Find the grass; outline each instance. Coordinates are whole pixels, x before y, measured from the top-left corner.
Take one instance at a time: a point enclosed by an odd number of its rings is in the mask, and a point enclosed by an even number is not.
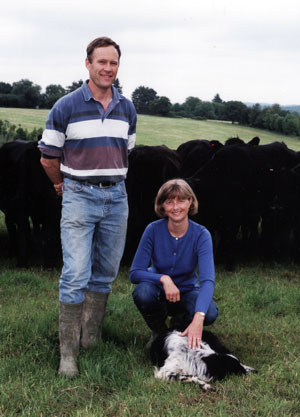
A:
[[[144,115],[138,115],[137,138],[137,144],[150,145],[160,145],[165,144],[171,148],[175,149],[182,143],[188,140],[197,139],[201,139],[218,140],[223,143],[230,137],[234,137],[238,136],[247,142],[255,136],[259,136],[261,140],[261,144],[269,143],[275,141],[283,141],[292,149],[300,151],[300,141],[298,137],[285,137],[280,134],[270,132],[266,130],[256,129],[229,123],[210,120],[204,121],[200,121],[189,119],[164,118],[160,117]],[[0,119],[7,120],[11,123],[17,125],[19,124],[30,132],[35,128],[44,127],[48,110],[23,109],[7,108],[0,108]]]
[[[300,297],[299,293],[300,275],[299,268],[293,265],[257,266],[240,266],[236,272],[229,273],[217,267],[215,298],[221,314],[212,329],[229,348],[239,356],[243,362],[258,369],[259,373],[243,377],[231,377],[216,383],[217,393],[203,393],[197,386],[163,382],[153,379],[153,369],[144,346],[150,334],[134,306],[131,296],[133,285],[128,281],[128,269],[122,267],[109,300],[102,341],[93,350],[80,352],[80,377],[72,381],[57,377],[58,356],[58,316],[57,285],[59,277],[59,269],[52,272],[36,269],[17,271],[3,260],[4,265],[0,276],[1,294],[1,317],[0,334],[1,338],[0,383],[0,416],[82,416],[87,417],[114,416],[237,416],[241,417],[256,416],[300,416],[299,392],[299,380],[300,364],[298,360],[300,337],[299,331]]]
[[[17,126],[20,125],[24,128],[31,132],[34,128],[44,128],[47,115],[49,112],[49,110],[31,109],[7,108],[0,108],[0,119],[9,121],[12,125],[13,124]]]
[[[145,348],[150,333],[136,309],[131,296],[134,286],[128,281],[128,268],[121,268],[109,299],[102,340],[93,350],[80,352],[80,376],[72,381],[56,376],[59,361],[58,328],[58,285],[60,270],[47,271],[37,267],[19,271],[15,267],[15,260],[6,259],[7,237],[2,214],[0,216],[0,416],[11,417],[128,417],[168,416],[177,417],[247,417],[251,416],[272,417],[300,417],[300,365],[299,358],[300,332],[300,274],[299,265],[240,264],[235,272],[228,273],[220,266],[216,266],[216,280],[215,299],[219,308],[219,318],[211,329],[244,363],[257,369],[259,373],[241,377],[231,377],[215,383],[217,391],[213,393],[203,393],[197,386],[163,382],[154,379],[152,366]],[[204,137],[225,140],[228,136],[238,135],[247,141],[257,134],[265,141],[281,140],[277,135],[224,123],[140,116],[138,130],[139,143],[152,144],[167,144],[175,149],[184,140]],[[39,127],[38,118],[43,124],[47,112],[34,110],[32,114],[34,127]],[[297,150],[297,138],[288,138],[287,145]],[[15,123],[21,123],[21,112]]]
[[[247,142],[256,136],[259,136],[261,145],[276,141],[283,141],[292,149],[300,151],[300,140],[296,137],[283,137],[282,135],[264,130],[251,128],[230,123],[210,120],[204,121],[200,121],[189,119],[180,119],[166,118],[151,116],[143,116],[138,116],[137,139],[137,144],[152,145],[158,145],[165,144],[171,148],[175,149],[182,143],[188,140],[197,139],[219,140],[222,144],[230,137],[239,137]]]

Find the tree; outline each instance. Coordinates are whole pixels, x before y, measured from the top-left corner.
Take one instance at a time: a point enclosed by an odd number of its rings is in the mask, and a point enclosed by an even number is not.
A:
[[[283,117],[278,114],[279,113],[275,113],[270,115],[269,128],[271,131],[282,132],[282,129]]]
[[[0,94],[10,94],[12,90],[12,85],[8,83],[2,82],[0,82]]]
[[[250,108],[249,115],[249,122],[250,126],[256,127],[257,119],[259,115],[260,115],[262,110],[260,104],[256,103],[255,105]]]
[[[21,107],[21,102],[20,97],[14,94],[0,94],[0,107]]]
[[[213,103],[215,118],[218,120],[225,120],[225,104],[224,102],[222,103]]]
[[[283,133],[287,135],[298,135],[300,130],[300,126],[299,117],[296,117],[290,114],[288,114],[283,118],[282,125]]]
[[[81,79],[77,81],[73,81],[71,85],[66,87],[65,91],[67,92],[65,93],[69,93],[73,91],[74,91],[82,86],[83,82],[83,80]]]
[[[182,104],[178,103],[176,103],[172,105],[172,111],[175,113],[179,113],[182,109]]]
[[[123,87],[121,86],[118,78],[116,78],[113,84],[113,85],[117,90],[120,94],[123,94]]]
[[[212,102],[215,103],[219,103],[219,104],[223,103],[223,101],[220,97],[218,93],[217,93],[213,99]]]
[[[157,98],[150,102],[149,107],[150,112],[153,114],[159,115],[162,116],[168,116],[172,107],[172,105],[168,97],[162,96],[161,97],[157,97]]]
[[[239,101],[229,101],[225,103],[225,113],[226,119],[231,121],[233,124],[234,122],[243,123],[244,113],[247,109],[247,106],[243,103]]]
[[[35,84],[31,81],[27,79],[22,79],[19,81],[13,83],[11,93],[17,96],[19,96],[20,100],[20,106],[26,108],[35,108],[39,106],[41,99],[41,87]]]
[[[215,119],[216,117],[214,110],[214,106],[212,103],[208,102],[202,102],[198,104],[197,105],[194,111],[194,116],[198,118],[205,119]]]
[[[52,107],[57,100],[66,94],[66,90],[60,85],[55,84],[51,84],[46,87],[45,93],[43,96],[43,107],[46,108],[52,108]]]
[[[132,100],[137,112],[137,113],[144,114],[148,114],[151,112],[150,111],[149,107],[151,102],[157,97],[157,93],[154,89],[147,87],[141,86],[137,88],[136,88],[132,94]]]
[[[193,117],[194,115],[195,110],[197,106],[198,105],[202,102],[201,101],[198,97],[188,96],[183,104],[183,108],[189,117]]]

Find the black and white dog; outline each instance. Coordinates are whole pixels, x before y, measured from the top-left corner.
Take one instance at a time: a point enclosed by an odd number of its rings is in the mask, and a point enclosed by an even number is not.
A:
[[[216,379],[221,379],[231,374],[246,374],[250,372],[256,372],[256,370],[244,365],[224,346],[220,342],[216,336],[207,331],[203,331],[202,342],[201,348],[193,350],[188,347],[187,337],[181,337],[178,331],[175,330],[164,335],[159,335],[153,342],[150,348],[150,355],[152,363],[155,365],[155,377],[168,381],[177,380],[185,382],[191,382],[199,384],[204,391],[215,391],[215,388],[208,383]]]

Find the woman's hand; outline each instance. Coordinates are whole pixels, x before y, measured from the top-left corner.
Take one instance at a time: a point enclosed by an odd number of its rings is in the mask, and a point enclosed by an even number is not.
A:
[[[189,348],[193,349],[200,348],[201,346],[202,335],[203,329],[204,319],[205,317],[198,312],[196,312],[194,316],[193,320],[190,324],[179,336],[188,336],[188,344]]]
[[[180,301],[180,292],[176,285],[174,283],[170,276],[166,275],[162,275],[164,276],[161,276],[160,281],[162,283],[167,301],[172,302],[176,302]]]

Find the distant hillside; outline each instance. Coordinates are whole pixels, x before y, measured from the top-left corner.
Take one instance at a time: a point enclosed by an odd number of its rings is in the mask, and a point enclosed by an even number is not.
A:
[[[300,105],[288,105],[284,106],[277,103],[278,104],[279,104],[282,110],[287,110],[287,111],[300,113]],[[266,107],[270,107],[274,104],[266,103],[258,103],[260,105],[262,109]],[[253,106],[257,103],[245,102],[244,104],[248,107],[252,107]]]
[[[288,106],[282,106],[280,107],[284,110],[287,110],[291,112],[295,112],[300,113],[300,105],[290,105]]]

